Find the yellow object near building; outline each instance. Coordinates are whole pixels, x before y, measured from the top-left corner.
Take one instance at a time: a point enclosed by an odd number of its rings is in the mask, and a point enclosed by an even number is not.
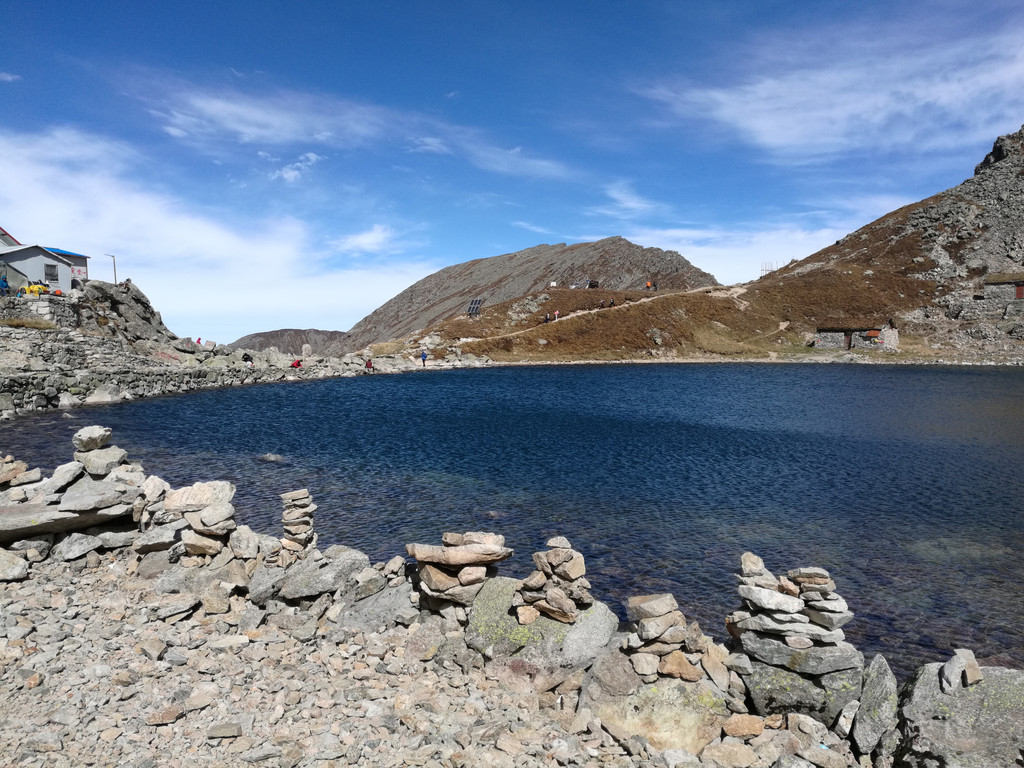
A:
[[[41,294],[45,293],[49,293],[49,286],[44,284],[31,284],[26,288],[26,292],[31,295],[39,296]]]

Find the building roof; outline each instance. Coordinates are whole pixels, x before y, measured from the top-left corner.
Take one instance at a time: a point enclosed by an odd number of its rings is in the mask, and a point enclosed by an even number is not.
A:
[[[47,253],[55,259],[69,266],[74,266],[66,257],[41,246],[35,245],[17,245],[15,246],[0,246],[0,258],[9,255],[13,255],[20,251],[25,251],[36,248]]]
[[[71,256],[73,257],[89,259],[90,257],[77,253],[57,248],[47,246],[44,248],[52,253],[64,256]]]
[[[20,245],[20,242],[18,241],[5,230],[0,226],[0,244],[5,245]]]
[[[874,319],[866,319],[860,318],[852,319],[843,319],[828,318],[818,323],[816,327],[818,332],[852,332],[875,331],[884,329],[887,325],[896,328],[895,324],[891,318],[881,321]]]

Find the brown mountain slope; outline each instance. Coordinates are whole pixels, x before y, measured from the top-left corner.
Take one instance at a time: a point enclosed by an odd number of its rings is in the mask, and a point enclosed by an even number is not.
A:
[[[622,290],[641,288],[649,281],[657,282],[660,288],[681,290],[718,284],[713,276],[698,269],[676,252],[638,246],[618,236],[591,243],[542,245],[521,251],[458,264],[443,269],[414,284],[355,325],[347,342],[349,351],[354,351],[376,342],[397,338],[434,325],[465,311],[473,299],[482,299],[485,306],[491,306],[547,288],[551,282],[566,286],[596,281],[605,289]]]
[[[904,356],[979,359],[1018,362],[1024,360],[1024,300],[992,299],[992,282],[1024,272],[1024,127],[1020,132],[999,138],[973,176],[956,187],[886,215],[820,251],[745,286],[651,295],[593,291],[545,291],[488,309],[480,319],[460,318],[435,327],[442,343],[501,360],[605,360],[650,357],[756,356],[815,353],[807,345],[820,325],[873,325],[892,317],[901,331]],[[559,308],[563,317],[556,325],[542,323],[544,314]],[[598,302],[615,294],[617,307],[600,309]]]

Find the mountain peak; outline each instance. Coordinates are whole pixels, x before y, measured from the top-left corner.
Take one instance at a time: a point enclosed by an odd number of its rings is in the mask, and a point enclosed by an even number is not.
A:
[[[975,167],[975,176],[989,168],[1010,158],[1015,159],[1019,162],[1024,159],[1024,125],[1018,132],[1001,136],[995,140],[992,150],[988,153],[982,162]]]

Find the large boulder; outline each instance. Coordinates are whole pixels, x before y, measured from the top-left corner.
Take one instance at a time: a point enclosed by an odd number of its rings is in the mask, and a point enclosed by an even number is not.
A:
[[[871,754],[885,733],[893,729],[897,723],[897,681],[886,660],[881,654],[877,654],[872,660],[865,673],[863,692],[860,706],[855,717],[850,735],[860,754]]]
[[[495,577],[488,580],[477,595],[469,611],[466,638],[467,644],[492,660],[492,668],[508,671],[511,683],[515,677],[537,690],[547,690],[558,684],[576,670],[590,666],[618,629],[618,618],[604,603],[596,602],[580,614],[574,624],[567,624],[542,616],[530,624],[520,626],[511,605],[520,581],[507,577]]]
[[[635,735],[643,736],[657,750],[683,750],[687,753],[697,755],[721,734],[722,726],[731,714],[726,704],[726,695],[705,681],[695,682],[663,678],[652,684],[643,684],[626,656],[614,648],[597,660],[584,682],[579,703],[580,711],[587,707],[615,737],[624,741]]]
[[[366,554],[351,548],[335,545],[324,552],[324,559],[320,561],[309,559],[301,561],[286,569],[286,574],[280,585],[279,595],[286,599],[314,598],[322,594],[344,590],[360,571],[369,565],[369,559]]]
[[[29,571],[29,565],[26,559],[20,557],[4,549],[0,549],[0,582],[24,580],[28,575]]]
[[[815,677],[809,677],[775,666],[764,664],[755,660],[750,663],[751,672],[742,676],[750,697],[754,712],[760,715],[798,713],[812,717],[820,722],[830,726],[847,704],[858,699],[861,693],[862,669],[856,668],[842,670]]]
[[[967,687],[959,686],[944,694],[940,687],[940,662],[921,666],[903,690],[901,696],[900,728],[902,739],[896,753],[895,765],[901,768],[989,768],[1020,765],[1024,754],[1024,671],[995,667],[984,667],[982,681]]]

